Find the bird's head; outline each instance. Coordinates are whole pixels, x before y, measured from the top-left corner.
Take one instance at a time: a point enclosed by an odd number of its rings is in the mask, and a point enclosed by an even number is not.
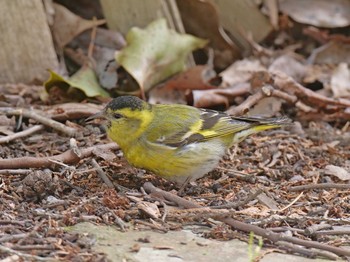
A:
[[[112,99],[114,100],[110,101],[102,111],[88,118],[89,119],[100,118],[104,118],[108,121],[107,126],[107,132],[110,138],[115,141],[122,147],[123,141],[130,140],[135,140],[143,133],[145,129],[151,121],[153,117],[152,110],[152,106],[146,102],[134,96],[122,96]]]

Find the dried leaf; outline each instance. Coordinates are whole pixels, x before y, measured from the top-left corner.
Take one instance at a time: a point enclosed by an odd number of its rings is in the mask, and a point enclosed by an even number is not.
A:
[[[173,75],[182,71],[185,67],[185,62],[188,54],[194,50],[205,46],[208,41],[186,34],[181,35],[167,28],[165,19],[161,19],[151,23],[144,29],[134,27],[129,32],[126,38],[128,45],[120,51],[116,52],[115,57],[118,63],[122,66],[133,76],[140,86],[146,93],[152,86]]]
[[[159,218],[161,215],[160,210],[159,212],[158,206],[154,203],[148,202],[142,201],[144,202],[138,202],[137,205],[138,209],[143,213],[152,218],[155,219]]]
[[[227,108],[229,106],[229,102],[228,97],[224,95],[219,93],[218,90],[208,90],[202,91],[198,90],[193,92],[193,96],[194,104],[192,104],[196,107],[203,108],[208,108],[219,105],[223,105]]]
[[[281,71],[295,79],[297,82],[301,82],[301,81],[304,77],[305,76],[306,66],[299,61],[295,58],[295,54],[286,54],[281,56],[274,60],[272,64],[269,67],[269,71]]]
[[[333,72],[333,73],[331,77],[331,89],[335,98],[346,97],[350,97],[350,71],[347,63],[342,63],[338,65],[338,66]]]
[[[309,1],[301,0],[280,0],[279,3],[281,11],[287,14],[293,18],[296,22],[322,27],[332,28],[343,27],[350,25],[350,1],[346,0],[335,0],[331,1],[327,0],[307,0]]]
[[[241,57],[241,52],[237,46],[233,42],[222,27],[220,21],[219,13],[213,2],[209,1],[191,0],[193,1],[183,0],[177,0],[177,4],[180,11],[186,32],[202,38],[209,39],[210,41],[209,45],[214,49],[215,56],[214,63],[216,68],[225,68],[234,61]]]
[[[216,73],[213,68],[209,65],[198,65],[187,70],[175,76],[166,82],[165,86],[170,89],[195,90],[212,89],[217,87],[213,85],[209,82],[216,77]]]
[[[101,20],[93,21],[83,19],[70,11],[65,7],[61,5],[54,3],[53,6],[55,10],[54,20],[53,27],[53,34],[55,35],[55,39],[60,47],[63,47],[70,42],[73,38],[81,33],[86,30],[99,25],[105,24],[105,20]]]
[[[93,70],[88,66],[83,66],[82,68],[67,80],[58,74],[50,70],[50,77],[44,84],[46,90],[49,95],[51,91],[55,87],[60,89],[69,96],[70,94],[74,94],[74,89],[77,89],[81,91],[88,97],[94,97],[98,96],[105,97],[109,97],[109,95],[99,84],[96,76]],[[71,98],[76,99],[76,96]]]
[[[161,84],[149,90],[148,98],[149,96],[148,102],[152,104],[187,104],[187,98],[186,100],[187,95],[185,90],[174,89],[168,88],[165,85]]]
[[[260,61],[256,59],[245,59],[238,61],[233,64],[224,71],[219,74],[222,78],[222,85],[220,86],[225,87],[232,86],[239,83],[248,82],[253,74],[254,72],[265,71],[266,71],[266,68],[262,65]]]
[[[333,165],[327,165],[325,168],[325,174],[332,175],[337,177],[341,180],[343,181],[347,181],[350,180],[350,172],[347,170],[341,167]]]

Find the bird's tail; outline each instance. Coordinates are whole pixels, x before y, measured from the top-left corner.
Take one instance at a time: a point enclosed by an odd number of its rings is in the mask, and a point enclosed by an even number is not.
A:
[[[246,123],[246,128],[243,129],[236,133],[234,137],[234,143],[237,143],[243,140],[248,136],[262,131],[275,128],[279,128],[283,126],[287,126],[292,124],[291,118],[290,120],[288,117],[281,117],[272,118],[254,117],[232,117],[233,122],[234,121],[242,121]]]

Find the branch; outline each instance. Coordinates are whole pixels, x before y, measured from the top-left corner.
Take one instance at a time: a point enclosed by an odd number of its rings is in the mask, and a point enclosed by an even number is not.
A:
[[[52,167],[58,162],[65,164],[74,164],[78,163],[81,159],[85,158],[91,155],[94,151],[99,149],[104,150],[116,150],[120,147],[115,143],[110,143],[108,144],[100,145],[96,145],[78,150],[75,149],[71,149],[65,152],[58,155],[46,157],[24,157],[8,159],[0,159],[0,169],[7,169],[30,168],[47,168]]]
[[[298,186],[290,187],[289,190],[291,192],[307,190],[318,189],[350,189],[350,184],[345,184],[327,183],[323,183],[319,184],[311,184]]]
[[[6,136],[0,138],[0,144],[5,143],[9,143],[9,142],[19,138],[25,137],[31,135],[31,134],[41,130],[45,128],[44,127],[43,125],[35,125],[23,131],[19,132]]]
[[[42,124],[50,127],[69,136],[73,137],[77,134],[77,130],[73,128],[67,126],[61,123],[51,119],[44,116],[43,115],[44,113],[39,114],[39,112],[33,110],[27,109],[17,109],[6,107],[2,108],[0,108],[0,113],[2,113],[8,115],[15,115],[33,119]]]
[[[304,247],[315,248],[328,251],[338,255],[345,256],[350,256],[350,250],[348,250],[313,241],[298,239],[298,238],[276,233],[270,230],[267,230],[254,225],[248,224],[228,217],[220,216],[213,216],[213,218],[217,220],[225,223],[231,226],[232,228],[249,233],[252,232],[256,235],[261,236],[269,240],[274,243],[281,241],[285,241],[291,243],[304,246]],[[199,204],[189,201],[170,193],[164,191],[153,186],[150,182],[146,182],[143,186],[146,192],[154,194],[176,203],[180,206],[187,209],[190,208],[202,208]]]

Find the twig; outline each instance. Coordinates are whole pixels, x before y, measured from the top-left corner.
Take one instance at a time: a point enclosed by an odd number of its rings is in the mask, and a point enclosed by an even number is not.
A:
[[[6,114],[9,115],[15,115],[33,119],[42,124],[46,126],[48,126],[71,137],[75,136],[77,134],[77,130],[73,128],[67,126],[61,123],[46,117],[36,111],[28,109],[17,109],[5,107],[4,108],[0,108],[0,113]]]
[[[214,206],[210,208],[213,209],[226,209],[230,208],[237,209],[239,207],[243,206],[249,202],[253,200],[259,195],[263,192],[262,189],[259,189],[254,192],[253,192],[245,199],[241,201],[218,206]]]
[[[279,241],[284,241],[303,246],[312,248],[316,248],[328,251],[338,255],[345,256],[350,256],[350,251],[342,248],[331,246],[321,243],[314,241],[305,240],[294,237],[284,235],[273,232],[271,230],[267,230],[254,225],[248,224],[228,217],[222,216],[213,216],[213,218],[217,220],[225,223],[229,225],[235,229],[245,232],[254,232],[255,235],[261,236],[275,243]],[[164,197],[164,198],[169,200],[168,197],[170,197],[172,201],[179,204],[185,208],[200,208],[200,205],[190,201],[184,199],[164,191],[153,186],[150,182],[146,182],[143,186],[145,190],[149,193],[155,193]]]
[[[42,125],[35,125],[23,131],[19,132],[3,137],[0,138],[0,144],[5,143],[9,143],[9,142],[19,138],[25,137],[30,135],[34,133],[43,129],[44,129],[44,126]]]
[[[314,119],[315,116],[324,120],[329,121],[342,119],[343,120],[350,120],[350,113],[345,109],[350,107],[350,99],[340,98],[335,99],[324,96],[306,88],[287,75],[281,72],[265,72],[258,72],[253,75],[251,81],[252,85],[259,89],[256,93],[250,96],[241,104],[235,107],[231,107],[227,112],[233,115],[241,115],[246,113],[256,104],[262,99],[266,97],[275,97],[280,98],[291,104],[295,104],[302,111],[310,113],[311,115],[305,113],[305,117]]]
[[[243,102],[239,105],[235,107],[232,107],[228,110],[227,111],[228,114],[233,115],[242,115],[246,113],[259,101],[266,96],[264,94],[260,89],[258,92],[250,96]]]
[[[8,224],[13,225],[24,226],[26,222],[25,221],[11,220],[0,220],[0,225],[10,225]]]
[[[290,187],[289,190],[291,192],[308,190],[317,189],[350,189],[350,184],[345,184],[327,183],[323,183],[319,184],[311,184],[298,186]]]
[[[274,72],[269,74],[273,81],[273,85],[274,87],[287,92],[292,95],[298,96],[298,99],[309,105],[314,106],[317,108],[325,108],[330,105],[337,106],[341,108],[345,108],[350,107],[350,99],[341,98],[335,99],[327,97],[304,87],[300,84],[296,82],[293,78],[281,72]]]
[[[27,233],[28,234],[17,242],[17,245],[21,245],[22,243],[28,239],[28,237],[32,236],[36,233],[37,233],[40,228],[46,221],[47,220],[42,220],[42,221],[35,225],[31,231]],[[18,251],[18,248],[14,248],[17,249]]]
[[[305,192],[301,192],[293,201],[286,206],[282,208],[279,210],[277,211],[280,212],[281,212],[287,209],[292,206],[292,205],[298,201],[303,194]]]
[[[88,49],[88,57],[90,60],[93,59],[93,53],[94,45],[96,37],[97,29],[98,24],[96,22],[96,18],[94,15],[93,20],[93,22],[94,24],[92,28],[91,34],[91,38]]]
[[[350,229],[346,228],[348,229],[332,230],[321,230],[314,233],[314,235],[349,235],[350,233]]]
[[[0,174],[5,174],[9,175],[7,174],[18,175],[26,175],[32,172],[32,170],[28,169],[2,169],[1,171],[0,169]]]
[[[314,224],[308,227],[304,230],[304,234],[308,236],[314,235],[317,231],[319,231],[323,229],[327,229],[332,228],[332,225],[323,223],[319,224]]]
[[[92,162],[92,166],[96,169],[96,171],[99,176],[103,181],[109,188],[113,188],[113,189],[115,188],[113,183],[112,183],[108,177],[96,161],[95,159],[92,159],[91,164]]]
[[[307,249],[303,247],[284,241],[279,241],[275,243],[281,248],[290,252],[290,251],[302,254],[309,257],[314,258],[318,256],[322,256],[332,260],[337,260],[339,257],[333,253],[321,250],[313,249]]]
[[[54,246],[52,245],[15,245],[14,244],[13,249],[20,250],[55,250],[58,249]]]
[[[52,167],[56,164],[52,162],[52,160],[67,164],[77,164],[80,160],[89,156],[97,149],[106,150],[116,150],[120,147],[115,143],[110,143],[102,145],[97,145],[90,147],[81,149],[81,154],[78,156],[73,148],[63,153],[58,155],[46,157],[24,157],[8,159],[0,159],[0,170],[3,169],[30,168],[47,168]]]
[[[0,243],[7,242],[15,241],[18,240],[22,239],[22,238],[27,236],[27,233],[19,233],[21,234],[11,235],[6,235],[0,238]]]
[[[166,228],[162,227],[159,226],[152,223],[141,220],[136,219],[135,218],[134,223],[136,223],[148,226],[153,229],[158,230],[162,232],[166,233],[169,231]]]
[[[29,260],[27,261],[56,261],[56,259],[50,258],[46,258],[33,255],[26,254],[12,249],[4,246],[2,245],[0,245],[0,250],[1,252],[6,253],[14,254],[18,256],[24,258]]]
[[[260,219],[259,221],[252,221],[251,224],[263,226],[267,224],[270,224],[276,222],[282,222],[280,221],[291,223],[296,223],[300,222],[298,218],[294,218],[290,216],[273,215],[264,219]],[[342,218],[337,218],[321,217],[307,216],[303,216],[303,219],[311,222],[315,222],[319,223],[322,222],[340,224],[350,224],[350,219]]]
[[[338,255],[345,256],[350,256],[350,250],[345,249],[321,243],[314,241],[299,239],[295,237],[285,235],[276,233],[256,226],[244,223],[240,221],[235,220],[231,218],[224,218],[220,217],[216,218],[214,218],[227,224],[238,230],[246,232],[254,232],[254,234],[261,236],[268,239],[274,243],[280,241],[284,241],[303,246],[311,248],[315,248],[328,251]]]

